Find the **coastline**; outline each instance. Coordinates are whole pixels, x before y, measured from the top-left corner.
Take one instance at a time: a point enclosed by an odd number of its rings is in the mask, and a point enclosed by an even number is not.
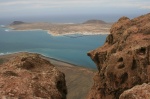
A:
[[[40,31],[38,30],[43,31],[45,31],[49,34],[53,36],[58,36],[71,35],[79,34],[80,35],[86,35],[84,36],[89,35],[107,35],[111,33],[109,32],[96,32],[98,33],[94,32],[93,33],[89,32],[79,32],[65,33],[60,34],[56,33],[52,33],[50,30],[36,29],[27,29],[21,30],[8,27],[8,29],[11,29],[11,31]]]
[[[93,69],[85,67],[81,67],[70,63],[66,62],[56,59],[47,57],[42,55],[43,54],[33,53],[36,54],[40,55],[40,57],[47,60],[59,70],[65,74],[65,78],[68,92],[67,97],[67,99],[85,99],[90,89],[93,84],[93,80],[92,79],[94,75],[94,72],[98,71],[96,70],[98,69]],[[0,55],[0,65],[6,62],[6,63],[10,60],[18,55],[20,54],[18,53],[24,53],[22,52],[17,52],[15,53],[11,53],[10,55],[10,53],[6,55]],[[72,91],[73,90],[75,91]]]
[[[48,30],[44,30],[48,32],[47,33],[53,36],[58,36],[71,35],[79,34],[80,35],[107,35],[111,33],[108,32],[104,32],[106,33],[102,32],[93,33],[95,32],[91,33],[92,32],[77,32],[67,33],[59,34],[53,33]]]
[[[36,38],[33,41],[35,40],[36,42],[33,44],[28,41],[27,40],[27,45],[29,44],[35,46],[35,47],[31,48],[33,47],[30,48],[30,46],[26,48],[26,45],[24,48],[20,48],[19,46],[16,47],[20,49],[19,50],[13,47],[12,48],[15,50],[9,50],[9,49],[5,51],[6,50],[0,51],[3,53],[0,53],[2,56],[4,51],[4,54],[11,54],[13,52],[23,51],[34,52],[40,53],[45,55],[54,59],[63,61],[67,63],[71,64],[75,66],[78,65],[82,67],[96,68],[95,64],[90,60],[88,58],[90,57],[86,57],[86,53],[89,51],[87,50],[83,47],[84,53],[84,58],[83,60],[88,62],[84,62],[77,58],[78,59],[69,59],[69,57],[72,54],[74,54],[72,48],[78,49],[74,51],[78,53],[78,52],[82,54],[80,50],[72,45],[70,46],[70,41],[73,42],[75,42],[74,41],[78,43],[81,39],[81,42],[83,39],[88,42],[89,42],[90,45],[84,45],[88,47],[88,48],[92,48],[92,43],[89,41],[88,40],[89,38],[93,38],[95,43],[96,42],[98,41],[95,41],[95,37],[97,39],[102,38],[102,39],[108,35],[98,35],[94,36],[82,35],[74,34],[76,35],[66,35],[53,37],[52,35],[48,35],[47,32],[40,29],[40,30],[35,29],[28,32],[26,29],[21,31],[27,31],[27,32],[14,32],[17,30],[13,30],[9,32],[8,33],[4,31],[4,30],[8,28],[4,28],[3,31],[5,36],[5,33],[13,36],[14,34],[23,37],[25,37],[21,35],[25,35],[26,38],[28,37],[32,42],[32,37],[30,37],[30,33],[32,34],[33,38]],[[52,51],[56,52],[55,51],[52,47],[54,46],[55,47],[54,43],[56,42],[58,43],[56,48],[57,50],[60,51],[61,54],[64,55],[65,49],[63,48],[63,50],[61,51],[62,50],[58,50],[62,48],[58,47],[60,41],[61,45],[63,47],[64,47],[62,44],[68,44],[66,48],[69,48],[66,50],[69,50],[71,54],[67,54],[69,56],[64,56],[54,54],[53,55]],[[50,45],[50,49],[47,49],[51,43],[52,41],[53,42],[51,47]],[[39,42],[39,46],[38,44],[36,45],[36,44],[39,40],[40,38],[41,40],[41,42]],[[23,39],[24,40],[20,42],[25,42],[26,44],[26,39],[24,39]],[[47,54],[47,52],[52,53],[52,57],[51,56],[50,54]],[[81,56],[82,57],[81,55],[77,55],[77,53],[75,57]],[[14,38],[13,42],[15,42],[17,40]],[[43,38],[43,37],[46,38],[46,42]],[[42,39],[40,36],[40,35],[43,35]],[[80,45],[74,45],[78,47]],[[19,40],[23,40],[22,39],[18,38]],[[44,43],[46,45],[43,45],[43,41]],[[44,49],[41,48],[44,46]],[[11,48],[12,47],[7,47],[7,48]],[[2,39],[3,41],[3,37],[2,35]],[[36,46],[38,45],[38,49]],[[37,48],[36,50],[33,48]],[[61,41],[62,39],[63,43]],[[23,43],[22,46],[24,46]],[[51,52],[49,51],[52,50]],[[37,38],[36,36],[37,34]],[[38,37],[39,39],[37,39]],[[50,40],[51,42],[49,42]],[[99,45],[98,43],[97,45]],[[84,46],[83,44],[82,46]],[[33,31],[35,32],[32,32]]]
[[[42,30],[48,32],[46,33],[53,35],[51,36],[56,36],[71,35],[75,34],[88,35],[106,35],[111,33],[109,31],[112,24],[108,23],[102,24],[103,23],[96,24],[98,23],[94,23],[78,24],[66,24],[60,23],[62,24],[50,23],[31,23],[15,24],[16,23],[8,25],[5,27],[16,31],[31,31]]]
[[[55,65],[62,64],[63,64],[63,66],[71,67],[75,67],[84,68],[92,70],[96,70],[97,69],[87,67],[83,67],[79,65],[74,64],[70,62],[65,61],[58,59],[47,56],[40,53],[28,52],[24,51],[21,51],[17,52],[9,53],[3,54],[5,53],[0,53],[0,57],[6,56],[10,56],[21,53],[31,53],[40,55],[40,57],[41,57],[48,60],[53,64]]]
[[[61,60],[54,58],[53,58],[40,54],[41,57],[48,60],[53,61],[53,63],[59,62],[60,63],[67,64],[67,66],[71,67],[74,66],[82,67],[75,64]],[[38,54],[37,52],[36,54]]]

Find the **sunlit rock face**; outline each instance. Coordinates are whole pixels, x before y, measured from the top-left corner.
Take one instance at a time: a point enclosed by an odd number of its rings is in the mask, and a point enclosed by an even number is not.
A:
[[[40,57],[41,56],[37,54],[25,53],[18,53],[15,57],[11,59],[7,62],[0,65],[0,98],[3,99],[66,99],[67,90],[66,88],[65,75],[54,67],[50,62]]]
[[[129,89],[136,85],[144,83],[148,83],[150,80],[150,13],[145,15],[135,18],[131,20],[129,18],[125,17],[120,18],[112,27],[110,30],[111,35],[110,33],[108,36],[104,45],[94,50],[89,52],[88,54],[95,63],[97,65],[98,71],[95,75],[94,78],[94,84],[90,91],[88,95],[88,99],[118,99],[121,93],[128,89]]]

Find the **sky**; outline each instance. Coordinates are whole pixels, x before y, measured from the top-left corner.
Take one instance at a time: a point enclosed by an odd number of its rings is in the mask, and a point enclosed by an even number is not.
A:
[[[119,18],[122,14],[122,16],[138,15],[143,14],[150,13],[150,0],[0,0],[0,18],[10,18],[25,17],[46,16],[54,16],[52,17],[61,16],[74,16],[85,15],[89,16],[96,15],[108,15],[106,16],[115,15],[120,15]]]

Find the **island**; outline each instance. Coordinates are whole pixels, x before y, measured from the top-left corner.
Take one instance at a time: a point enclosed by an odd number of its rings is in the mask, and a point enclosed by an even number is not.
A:
[[[15,21],[8,26],[10,28],[14,30],[20,30],[18,31],[23,30],[23,31],[26,30],[44,30],[48,31],[48,33],[54,36],[70,34],[77,34],[88,35],[105,34],[109,34],[109,31],[112,25],[112,23],[107,23],[101,20],[88,20],[88,21],[81,23],[50,23],[42,22],[28,23],[20,21]]]

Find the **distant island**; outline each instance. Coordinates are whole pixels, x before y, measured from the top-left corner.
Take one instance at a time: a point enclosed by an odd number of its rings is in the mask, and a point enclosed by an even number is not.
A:
[[[81,23],[76,24],[74,23],[48,23],[44,22],[34,23],[28,23],[20,21],[15,21],[8,26],[10,28],[14,30],[44,30],[48,31],[49,34],[56,36],[60,35],[73,34],[91,35],[102,34],[109,34],[109,30],[111,27],[112,23],[107,23],[101,20],[88,20],[88,21]]]

